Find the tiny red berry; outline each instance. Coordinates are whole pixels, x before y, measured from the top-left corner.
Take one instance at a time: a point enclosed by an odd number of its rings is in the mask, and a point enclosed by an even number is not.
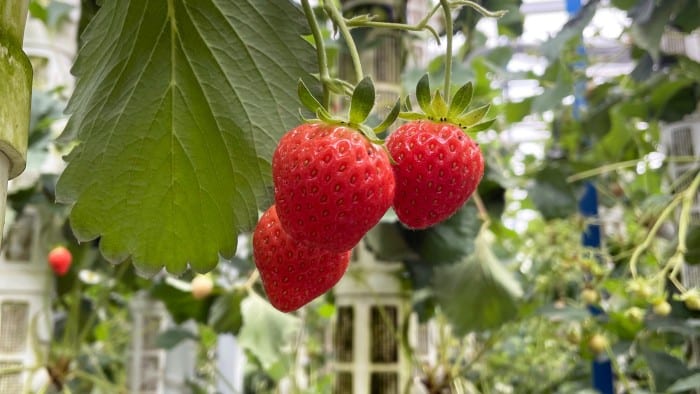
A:
[[[68,271],[71,265],[72,261],[72,255],[70,251],[66,248],[62,246],[59,246],[54,248],[49,252],[48,257],[48,262],[53,271],[59,276],[65,275]]]
[[[458,126],[450,123],[437,123],[426,120],[408,122],[401,126],[388,137],[386,145],[395,163],[393,167],[396,185],[396,189],[393,206],[400,221],[409,228],[422,229],[436,224],[450,217],[463,205],[476,189],[483,176],[484,170],[484,160],[479,146]]]
[[[360,240],[381,218],[391,205],[394,195],[394,178],[388,156],[385,151],[370,142],[358,132],[346,127],[321,123],[307,123],[292,129],[282,137],[273,156],[272,171],[275,188],[275,202],[280,221],[291,237],[334,252],[343,252],[352,249]]]
[[[336,253],[294,240],[290,235],[286,233],[279,220],[275,204],[263,214],[256,227],[253,234],[253,252],[255,263],[260,275],[263,286],[270,302],[277,309],[284,312],[293,311],[303,306],[332,288],[340,279],[346,271],[350,257],[350,251]]]

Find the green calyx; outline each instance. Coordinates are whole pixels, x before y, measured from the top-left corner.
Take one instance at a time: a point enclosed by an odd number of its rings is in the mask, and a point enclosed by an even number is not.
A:
[[[458,89],[448,104],[443,97],[440,91],[436,90],[434,94],[431,94],[428,75],[426,74],[419,81],[416,87],[416,98],[422,112],[413,112],[408,97],[405,101],[405,107],[406,111],[399,113],[399,117],[406,120],[421,120],[425,119],[437,122],[443,122],[457,125],[466,132],[473,133],[488,129],[495,121],[495,119],[483,120],[490,108],[489,104],[470,110],[469,109],[473,96],[473,84],[469,82]]]
[[[370,142],[382,145],[383,141],[376,135],[385,131],[388,127],[392,125],[399,115],[400,109],[400,103],[399,99],[384,120],[374,127],[364,124],[368,117],[374,107],[375,101],[375,91],[373,83],[369,76],[364,78],[353,88],[348,113],[346,118],[338,118],[331,115],[312,94],[302,80],[299,80],[298,89],[298,94],[301,101],[304,106],[317,115],[317,119],[306,119],[306,121],[312,122],[321,121],[330,124],[334,124],[341,125],[355,129],[362,133]]]

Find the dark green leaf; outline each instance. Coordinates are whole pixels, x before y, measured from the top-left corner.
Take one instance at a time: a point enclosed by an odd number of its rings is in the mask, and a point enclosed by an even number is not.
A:
[[[218,333],[229,333],[237,336],[242,324],[241,305],[242,300],[246,297],[247,293],[243,290],[234,290],[236,291],[226,293],[218,297],[213,303],[209,311],[207,323],[210,326]]]
[[[378,260],[392,262],[401,261],[415,257],[415,253],[411,249],[402,235],[401,229],[397,223],[387,222],[380,222],[366,234],[365,239],[370,250],[374,253]]]
[[[559,168],[548,166],[535,175],[534,180],[534,184],[528,188],[528,193],[533,202],[545,219],[563,218],[577,211],[577,200],[573,188],[566,180],[566,176]]]
[[[349,113],[349,122],[355,124],[360,124],[366,120],[370,113],[374,105],[375,99],[375,91],[373,83],[370,77],[368,76],[361,80],[355,88],[352,95]]]
[[[669,387],[667,389],[668,392],[674,393],[687,391],[699,388],[700,386],[700,373],[696,373],[692,375],[678,380]]]
[[[385,131],[395,122],[399,115],[400,111],[400,100],[397,100],[395,104],[390,112],[384,120],[378,125],[374,129],[375,133],[379,134]]]
[[[167,330],[159,334],[156,338],[155,343],[158,348],[169,350],[175,347],[185,340],[189,339],[194,340],[198,340],[198,337],[188,329],[180,327],[174,327]]]
[[[165,266],[170,273],[181,273],[189,267],[199,272],[209,271],[218,263],[219,255],[233,256],[238,232],[252,227],[258,219],[258,210],[269,205],[272,188],[270,162],[279,137],[298,123],[297,80],[313,69],[313,48],[300,37],[307,27],[301,11],[290,1],[269,2],[264,8],[255,0],[208,0],[158,1],[106,1],[82,37],[85,41],[73,69],[79,80],[67,111],[72,114],[65,136],[78,138],[80,143],[68,157],[69,163],[57,186],[58,201],[73,204],[70,221],[77,238],[84,242],[101,236],[100,247],[106,258],[115,264],[130,257],[141,272],[152,275]]]
[[[653,376],[656,390],[660,392],[666,391],[670,386],[679,380],[689,376],[691,372],[687,367],[683,361],[665,352],[656,351],[648,349],[642,349],[642,353],[648,364]]]
[[[485,238],[493,235],[481,232],[475,243],[475,251],[473,255],[461,262],[450,266],[438,267],[433,280],[433,288],[439,305],[451,323],[456,335],[460,336],[473,331],[480,331],[497,328],[504,323],[517,317],[517,299],[523,294],[520,285],[496,257],[491,250],[491,242]]]
[[[466,257],[474,252],[474,242],[479,231],[481,224],[475,203],[469,202],[448,219],[433,227],[413,234],[414,244],[423,261],[433,264],[440,263],[454,263]]]
[[[241,302],[241,308],[243,319],[243,324],[238,339],[242,347],[254,354],[266,370],[270,368],[284,356],[283,350],[299,327],[300,323],[299,319],[292,315],[283,313],[276,310],[271,305],[256,294],[253,294]]]
[[[681,0],[665,0],[655,5],[653,11],[648,19],[643,14],[635,18],[631,30],[631,35],[636,45],[649,52],[654,60],[659,60],[659,46],[665,27],[668,22],[670,17],[683,1]]]
[[[473,94],[473,84],[470,82],[461,87],[457,90],[450,103],[448,115],[449,118],[454,118],[462,114],[469,106],[471,102]]]
[[[298,86],[298,95],[303,105],[313,113],[315,114],[318,110],[323,108],[320,102],[314,97],[305,84],[302,79],[299,79]]]
[[[432,115],[431,104],[431,96],[429,81],[429,77],[427,73],[418,81],[416,88],[416,98],[419,105],[423,112],[428,115]]]

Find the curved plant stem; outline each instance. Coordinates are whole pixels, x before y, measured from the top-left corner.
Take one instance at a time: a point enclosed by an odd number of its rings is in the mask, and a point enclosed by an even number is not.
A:
[[[315,46],[319,71],[319,78],[322,85],[322,92],[323,96],[322,100],[322,104],[325,109],[329,109],[330,105],[330,91],[327,84],[330,79],[328,64],[323,38],[317,20],[308,0],[301,0],[303,10],[314,39]]]
[[[444,96],[449,104],[450,98],[451,75],[452,59],[453,28],[453,23],[451,9],[448,0],[440,0],[444,15],[446,34],[446,44],[445,65],[444,88]]]
[[[248,292],[252,291],[252,288],[256,281],[258,280],[259,276],[259,271],[255,268],[253,271],[247,279],[245,283],[243,284],[243,288],[247,290]]]
[[[353,38],[343,16],[334,4],[333,0],[324,1],[324,7],[333,22],[339,30],[345,41],[352,61],[355,73],[356,84],[363,79],[364,75],[362,68],[358,51]]]
[[[682,194],[673,199],[669,204],[662,212],[650,230],[642,244],[638,245],[630,259],[629,263],[630,267],[630,271],[633,277],[637,278],[637,263],[642,253],[650,247],[655,237],[661,226],[667,219],[681,200]]]
[[[427,30],[432,34],[436,41],[439,46],[440,40],[439,36],[437,32],[433,27],[426,24],[422,24],[412,25],[400,23],[386,22],[373,21],[369,20],[369,21],[364,20],[362,21],[350,19],[351,20],[346,20],[346,23],[349,28],[358,27],[363,27],[386,28],[407,31],[418,31]]]
[[[472,8],[484,16],[488,17],[499,18],[505,15],[508,12],[504,10],[494,11],[490,11],[485,8],[477,3],[473,1],[465,0],[454,0],[450,3],[456,6],[468,6]]]

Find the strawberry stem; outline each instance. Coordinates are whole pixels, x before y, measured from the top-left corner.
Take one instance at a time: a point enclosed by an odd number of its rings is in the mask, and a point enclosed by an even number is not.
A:
[[[439,0],[442,7],[445,20],[446,38],[445,70],[444,83],[444,94],[449,103],[451,100],[450,90],[451,84],[452,51],[453,33],[453,23],[449,0]]]
[[[322,100],[322,104],[325,109],[329,109],[331,98],[329,89],[326,82],[330,80],[329,70],[325,47],[323,39],[317,20],[308,0],[301,0],[303,10],[312,33],[314,40],[319,70],[319,75],[322,86],[322,92],[323,96]]]
[[[328,1],[324,1],[324,6],[329,16],[342,35],[348,48],[349,54],[352,61],[355,73],[355,83],[359,83],[363,79],[364,75],[362,68],[358,51],[356,45],[344,18],[340,12],[336,7],[333,0]]]

